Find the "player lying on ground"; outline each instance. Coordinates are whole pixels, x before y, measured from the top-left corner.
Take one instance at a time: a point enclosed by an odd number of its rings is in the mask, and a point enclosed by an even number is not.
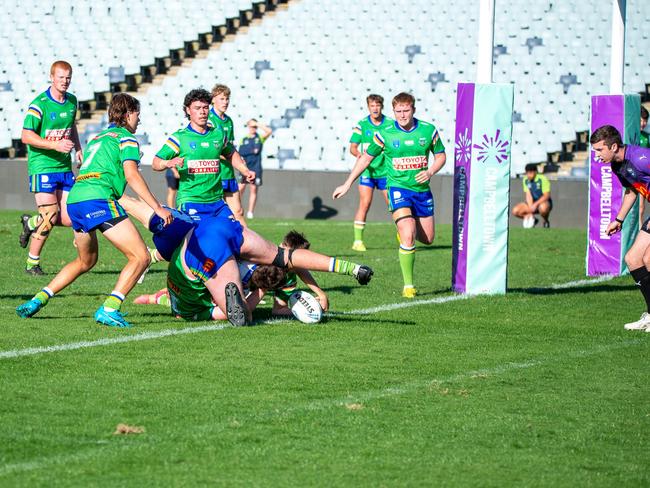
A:
[[[170,261],[167,282],[173,314],[189,320],[218,320],[217,307],[225,311],[229,321],[235,325],[250,324],[251,314],[243,299],[244,292],[237,262],[237,258],[264,265],[274,265],[286,270],[301,269],[332,272],[354,276],[360,284],[365,285],[370,281],[373,272],[369,267],[327,256],[305,249],[285,249],[274,244],[248,228],[244,228],[232,215],[207,216],[198,221],[193,221],[188,217],[177,217],[172,225],[164,227],[161,219],[134,199],[125,199],[124,204],[128,211],[147,226],[154,234],[153,239],[157,249],[164,259]]]
[[[272,312],[272,316],[293,316],[288,304],[289,296],[296,290],[298,276],[315,294],[324,312],[329,308],[328,296],[318,285],[316,281],[309,271],[304,269],[294,269],[290,271],[286,271],[276,266],[270,265],[258,265],[249,261],[238,260],[238,267],[248,307],[252,312],[260,302],[267,291],[274,291],[274,302]],[[304,235],[295,231],[290,231],[283,239],[281,246],[285,249],[307,249],[311,246]],[[133,301],[137,304],[148,304],[169,305],[169,295],[167,287],[155,293],[140,295]],[[218,320],[227,318],[224,312],[218,309],[215,316]]]
[[[84,160],[75,184],[69,194],[67,205],[73,228],[78,257],[64,267],[50,283],[27,302],[17,307],[16,312],[23,318],[31,317],[47,304],[50,298],[76,280],[79,276],[93,268],[98,258],[98,245],[96,230],[100,231],[128,260],[120,275],[113,291],[95,313],[94,317],[97,322],[111,326],[130,327],[120,310],[123,301],[149,263],[150,258],[145,244],[137,229],[117,201],[122,195],[127,184],[137,193],[157,216],[162,227],[173,220],[171,213],[162,207],[151,193],[138,168],[140,157],[139,145],[134,136],[139,122],[140,103],[129,95],[121,93],[114,96],[108,110],[110,125],[91,140],[86,149]]]
[[[620,134],[616,128],[609,125],[604,125],[591,134],[590,142],[598,160],[604,163],[611,163],[611,170],[618,178],[625,190],[621,206],[616,215],[615,220],[608,225],[607,230],[609,236],[621,231],[624,221],[637,199],[638,194],[644,199],[650,199],[650,169],[647,165],[650,161],[650,149],[632,145],[624,145]],[[646,310],[638,321],[625,324],[624,329],[629,330],[645,330],[650,333],[650,218],[645,220],[633,244],[625,255],[625,261],[632,277],[639,287],[646,303]]]
[[[434,125],[415,118],[415,98],[407,93],[400,93],[393,98],[392,104],[396,121],[389,127],[375,132],[373,141],[364,153],[359,157],[344,184],[336,188],[333,193],[333,199],[341,198],[348,192],[352,184],[363,172],[375,157],[383,155],[387,172],[387,181],[390,211],[397,227],[400,244],[399,249],[399,259],[404,282],[402,296],[406,298],[414,298],[417,293],[413,283],[413,274],[415,259],[415,238],[425,244],[432,244],[435,233],[434,208],[433,196],[429,187],[429,179],[443,167],[446,160],[445,149]],[[433,162],[429,165],[428,156],[433,153]]]

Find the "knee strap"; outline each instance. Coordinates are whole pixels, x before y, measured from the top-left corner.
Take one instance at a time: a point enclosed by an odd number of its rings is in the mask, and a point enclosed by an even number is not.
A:
[[[273,265],[285,270],[289,268],[289,265],[292,265],[292,256],[295,250],[296,249],[288,249],[287,256],[287,263],[284,262],[285,253],[285,249],[279,246],[277,253],[272,263]]]
[[[412,215],[406,215],[404,216],[399,217],[393,221],[396,225],[399,221],[406,219],[414,219],[416,218]]]
[[[59,208],[57,204],[47,204],[43,205],[39,205],[38,210],[40,218],[40,222],[32,234],[35,239],[41,240],[45,239],[49,235],[50,231],[55,224],[58,218]]]

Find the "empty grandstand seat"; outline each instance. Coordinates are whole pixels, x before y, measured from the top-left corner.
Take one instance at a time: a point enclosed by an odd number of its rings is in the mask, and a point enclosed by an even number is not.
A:
[[[255,71],[255,79],[259,79],[261,75],[264,70],[271,70],[271,63],[267,60],[263,60],[259,61],[255,61],[253,68]]]
[[[407,45],[405,48],[404,53],[406,53],[408,57],[408,61],[409,63],[413,63],[414,57],[418,54],[422,54],[421,46],[419,45]]]
[[[444,73],[437,71],[439,72],[431,73],[429,74],[426,80],[430,83],[431,87],[431,91],[435,91],[438,84],[438,83],[443,82],[447,82],[446,78]]]
[[[558,83],[562,85],[564,94],[567,94],[571,85],[576,85],[580,84],[576,75],[570,73],[560,76]]]
[[[281,166],[283,165],[284,161],[291,159],[297,159],[296,151],[294,149],[284,148],[279,148],[276,157],[279,161]]]
[[[524,45],[527,46],[529,55],[530,54],[532,54],[535,47],[543,46],[543,42],[542,38],[535,36],[536,37],[527,38]]]

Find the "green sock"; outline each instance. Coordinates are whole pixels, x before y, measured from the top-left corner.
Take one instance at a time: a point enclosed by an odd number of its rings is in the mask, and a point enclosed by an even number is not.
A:
[[[38,300],[45,305],[54,294],[48,287],[45,287],[34,296],[33,299],[37,299]]]
[[[125,298],[123,294],[114,290],[106,299],[103,306],[107,311],[119,310]]]
[[[27,269],[30,269],[36,266],[40,265],[40,256],[34,256],[30,254],[28,254],[28,258],[26,260]]]
[[[411,247],[407,247],[403,245],[400,245],[399,252],[399,256],[400,266],[402,273],[404,282],[404,286],[413,286],[413,274],[415,259],[415,246]]]
[[[363,241],[363,235],[365,227],[365,222],[359,221],[354,221],[354,240],[357,241]]]
[[[27,224],[30,230],[32,230],[32,231],[37,228],[40,223],[41,218],[39,214],[36,214],[29,218]]]
[[[339,274],[354,275],[354,272],[360,267],[358,264],[343,260],[331,257],[330,260],[329,271]]]

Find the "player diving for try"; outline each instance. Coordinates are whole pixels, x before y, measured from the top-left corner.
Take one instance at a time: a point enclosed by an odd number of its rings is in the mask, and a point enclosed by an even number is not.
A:
[[[172,313],[187,320],[218,320],[224,318],[220,311],[225,311],[228,319],[235,326],[251,324],[251,311],[243,299],[244,291],[237,259],[247,260],[260,265],[273,265],[288,271],[306,270],[328,272],[352,276],[362,285],[367,285],[373,274],[373,270],[366,266],[324,255],[305,249],[287,249],[280,247],[265,239],[255,232],[242,226],[230,212],[229,218],[206,216],[197,222],[175,210],[176,217],[172,225],[165,227],[162,219],[136,199],[123,199],[123,206],[130,214],[143,223],[154,233],[153,240],[160,255],[169,262],[167,283]]]
[[[415,239],[427,245],[432,243],[435,235],[434,202],[429,186],[429,181],[444,165],[446,160],[445,149],[435,125],[415,118],[415,98],[409,93],[400,93],[391,100],[396,121],[387,128],[376,131],[372,142],[364,153],[358,158],[345,183],[336,188],[333,193],[333,199],[341,198],[348,192],[352,184],[370,164],[374,158],[383,155],[387,169],[387,182],[390,211],[397,228],[400,243],[399,250],[399,258],[404,284],[402,296],[406,298],[414,298],[417,292],[414,286],[413,277],[415,258]],[[429,153],[433,153],[433,162],[429,164]]]

